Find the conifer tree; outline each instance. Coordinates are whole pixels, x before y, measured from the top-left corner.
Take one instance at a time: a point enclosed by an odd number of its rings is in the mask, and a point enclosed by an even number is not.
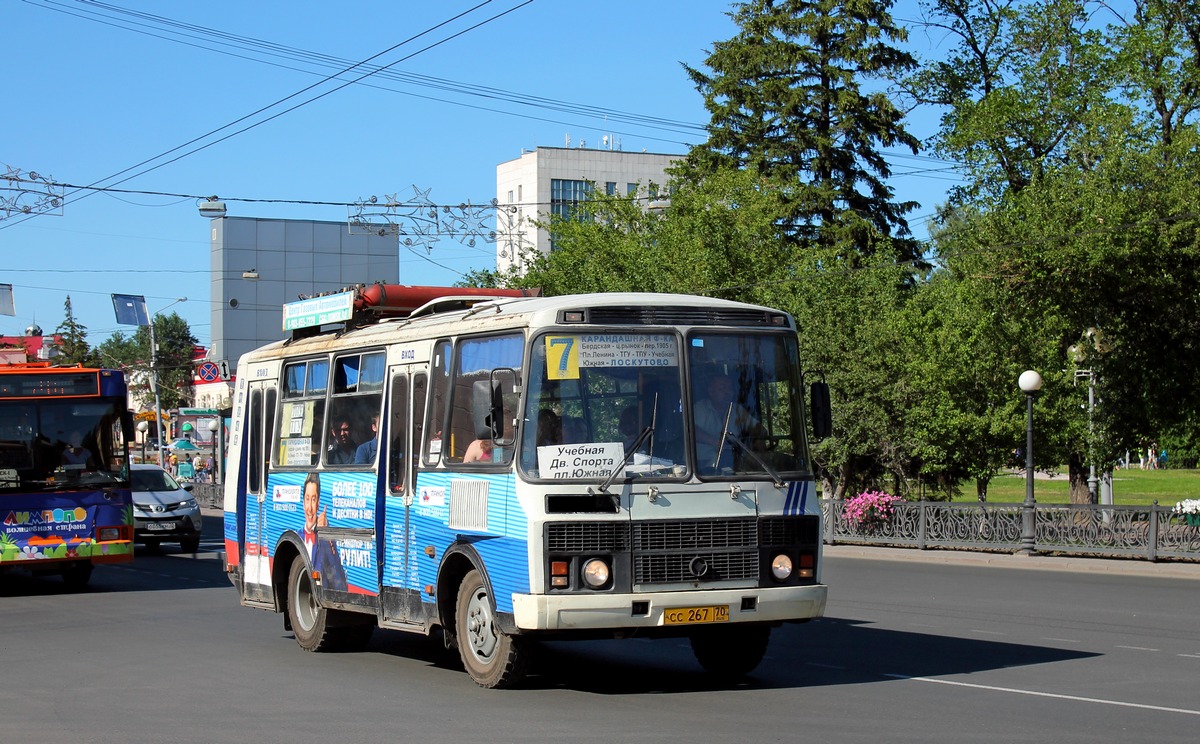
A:
[[[63,322],[56,328],[56,334],[60,336],[59,354],[56,361],[67,364],[82,364],[86,366],[96,366],[96,356],[87,342],[87,328],[75,319],[71,299],[68,294],[64,306],[65,316]]]
[[[708,72],[684,65],[710,111],[709,141],[692,149],[677,175],[694,182],[721,168],[745,168],[774,183],[787,194],[782,226],[785,237],[802,246],[852,245],[857,252],[872,254],[880,239],[893,239],[901,259],[919,259],[920,246],[912,237],[904,215],[918,205],[912,201],[894,201],[894,191],[885,183],[891,172],[881,148],[901,146],[917,153],[918,141],[903,127],[903,114],[881,89],[887,79],[903,75],[916,64],[911,56],[892,44],[903,42],[907,34],[890,17],[891,0],[752,0],[736,5],[730,15],[740,28],[732,39],[715,43],[705,62]]]

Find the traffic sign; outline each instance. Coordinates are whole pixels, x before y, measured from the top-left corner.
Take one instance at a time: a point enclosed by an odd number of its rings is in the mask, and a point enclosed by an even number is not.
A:
[[[206,361],[201,364],[197,370],[197,377],[203,382],[214,382],[221,379],[221,371],[217,364],[210,361]]]

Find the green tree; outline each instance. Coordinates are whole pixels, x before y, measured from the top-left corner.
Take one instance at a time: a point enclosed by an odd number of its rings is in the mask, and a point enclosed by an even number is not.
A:
[[[732,39],[715,43],[705,63],[710,73],[684,65],[711,115],[708,141],[693,148],[677,174],[694,181],[719,169],[744,169],[776,185],[786,198],[780,226],[791,241],[802,246],[839,246],[857,253],[870,253],[882,238],[892,240],[889,249],[906,261],[920,261],[920,244],[913,240],[904,215],[917,206],[914,202],[897,202],[886,181],[891,172],[880,148],[902,146],[916,154],[919,142],[903,127],[904,116],[883,91],[866,89],[869,83],[880,84],[913,68],[914,58],[892,45],[905,41],[905,31],[894,24],[889,12],[891,1],[843,0],[753,0],[735,5],[731,16],[740,29]]]
[[[56,329],[56,333],[61,339],[57,361],[68,364],[81,364],[85,366],[97,366],[98,361],[87,341],[87,328],[74,317],[70,295],[67,295],[64,305],[64,319]]]
[[[192,383],[194,365],[193,352],[197,342],[186,321],[176,313],[168,315],[157,314],[153,320],[157,346],[156,363],[160,403],[163,409],[171,409],[190,405],[194,399]],[[149,350],[149,327],[139,327],[135,337]]]
[[[1112,60],[1097,30],[1088,28],[1089,16],[1081,0],[1009,0],[981,3],[970,0],[936,0],[927,6],[927,26],[957,42],[941,59],[928,62],[907,83],[917,101],[943,109],[942,124],[933,146],[938,155],[964,164],[969,184],[952,192],[953,204],[993,203],[1006,193],[1022,191],[1050,165],[1087,157],[1091,144],[1108,136],[1122,137],[1118,120],[1102,115],[1111,108],[1106,93],[1113,85]]]
[[[527,255],[527,269],[518,286],[539,286],[547,295],[600,291],[647,291],[710,295],[766,304],[779,300],[780,280],[789,276],[788,251],[779,239],[777,227],[781,198],[779,190],[747,171],[720,170],[697,182],[680,184],[663,210],[646,210],[642,202],[629,196],[596,194],[570,220],[554,216],[545,227],[555,235],[555,250],[547,256]]]
[[[155,338],[158,348],[157,361],[160,406],[165,410],[190,405],[194,398],[192,387],[193,350],[197,342],[186,321],[175,312],[168,315],[155,315]],[[130,336],[117,332],[99,346],[98,350],[106,364],[117,366],[131,373],[131,389],[142,406],[150,407],[154,406],[153,372],[151,367],[150,330],[148,326],[141,326]]]

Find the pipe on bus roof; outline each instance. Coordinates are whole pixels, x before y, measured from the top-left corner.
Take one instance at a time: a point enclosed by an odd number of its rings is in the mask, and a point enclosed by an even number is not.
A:
[[[430,302],[443,297],[536,297],[541,295],[540,289],[498,289],[492,288],[415,286],[392,284],[373,284],[360,289],[354,303],[354,310],[359,311],[371,308],[376,308],[403,313],[410,312]]]

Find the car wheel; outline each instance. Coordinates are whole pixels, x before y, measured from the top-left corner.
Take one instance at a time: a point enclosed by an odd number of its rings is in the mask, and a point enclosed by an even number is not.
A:
[[[726,678],[738,679],[752,672],[761,662],[768,646],[771,630],[769,625],[744,625],[722,628],[706,628],[695,632],[689,637],[694,655],[707,672]]]
[[[525,676],[529,652],[525,639],[505,634],[497,629],[491,601],[487,589],[479,572],[473,569],[464,578],[459,588],[455,616],[456,640],[465,670],[478,685],[487,688],[511,687]]]
[[[198,551],[200,543],[200,537],[198,536],[181,538],[180,543],[181,551],[185,553],[195,553]]]

